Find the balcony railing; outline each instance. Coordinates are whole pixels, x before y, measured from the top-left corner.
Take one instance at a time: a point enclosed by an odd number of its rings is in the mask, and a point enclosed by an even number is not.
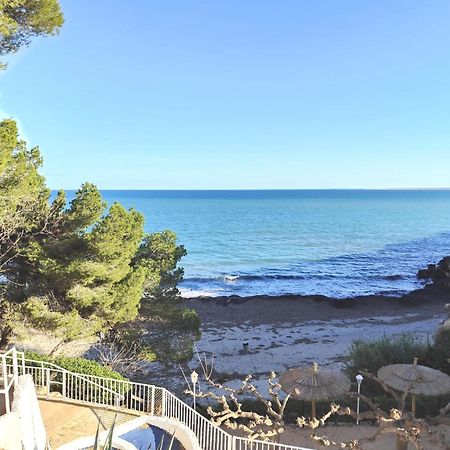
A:
[[[26,359],[23,353],[12,349],[6,353],[0,354],[3,374],[8,376],[14,381],[14,374],[31,374],[33,378],[38,394],[42,397],[49,397],[51,393],[58,392],[61,397],[61,401],[72,401],[102,407],[117,407],[140,413],[170,418],[177,420],[192,430],[196,436],[200,446],[204,450],[312,450],[307,448],[286,445],[277,443],[253,440],[234,436],[213,424],[207,419],[166,389],[152,385],[89,375],[73,373],[51,363]]]
[[[4,401],[5,410],[6,414],[10,412],[11,408],[12,390],[14,385],[17,385],[18,375],[19,375],[18,360],[18,353],[14,347],[8,351],[4,353],[0,353],[0,396],[2,396]],[[23,354],[21,354],[22,359],[23,361]]]

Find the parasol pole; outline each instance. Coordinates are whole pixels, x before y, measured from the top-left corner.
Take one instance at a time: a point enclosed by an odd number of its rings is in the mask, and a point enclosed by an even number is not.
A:
[[[312,400],[312,418],[315,419],[316,417],[316,401],[314,400]]]

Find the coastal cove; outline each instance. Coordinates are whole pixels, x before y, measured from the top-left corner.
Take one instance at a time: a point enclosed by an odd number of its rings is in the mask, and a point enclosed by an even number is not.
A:
[[[290,0],[283,2],[132,2],[49,0],[0,0],[0,419],[0,450],[343,450],[450,450],[450,135],[448,131],[450,66],[444,57],[450,44],[450,2],[313,2]]]

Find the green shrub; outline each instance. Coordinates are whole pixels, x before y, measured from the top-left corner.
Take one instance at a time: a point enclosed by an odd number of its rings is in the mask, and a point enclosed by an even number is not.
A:
[[[127,381],[127,379],[117,372],[94,361],[76,357],[52,357],[32,352],[26,352],[24,356],[37,362],[27,362],[27,366],[41,367],[38,361],[52,363],[68,371],[82,375],[88,375],[110,379],[112,381],[104,380],[100,384],[108,389],[113,390],[121,395],[125,395],[131,387],[128,383],[115,383],[114,380]],[[93,383],[88,385],[90,395],[101,402],[110,404],[114,401],[113,394],[96,386],[97,380]],[[75,377],[67,381],[66,388],[66,396],[75,399],[81,399],[80,392],[81,380]],[[52,391],[62,392],[62,387],[63,377],[62,373],[58,373],[51,372],[52,376]],[[34,374],[36,383],[45,385],[45,374],[39,373]]]
[[[125,381],[127,379],[108,367],[102,365],[95,361],[77,357],[53,357],[32,352],[25,352],[25,358],[51,363],[56,365],[71,372],[87,375],[116,379]],[[40,364],[32,364],[38,366]]]
[[[424,343],[416,340],[413,336],[405,334],[398,338],[392,339],[385,337],[372,341],[356,341],[351,345],[346,371],[353,381],[355,376],[361,371],[366,371],[376,375],[379,369],[384,366],[394,364],[411,364],[416,356],[419,360],[419,364],[441,370],[449,370],[447,359],[450,355],[450,330],[446,333],[439,332],[434,344]],[[362,388],[362,393],[369,397],[385,411],[397,406],[394,399],[384,391],[378,383],[369,379],[365,379]],[[427,415],[435,415],[439,413],[439,408],[446,404],[448,396],[439,397],[417,397],[417,417],[423,417]],[[411,400],[409,395],[405,406],[409,410]]]
[[[64,368],[69,371],[81,374],[90,375],[101,377],[110,378],[120,380],[127,380],[122,375],[108,367],[102,365],[93,360],[89,360],[82,358],[58,357],[54,359],[56,365],[60,366]]]
[[[192,309],[183,308],[181,313],[181,317],[178,323],[178,328],[184,330],[195,331],[199,330],[201,323],[200,319],[196,311]]]
[[[148,362],[153,362],[157,361],[158,358],[156,353],[155,352],[152,348],[147,346],[142,348],[139,353],[139,357]]]
[[[436,368],[450,375],[450,328],[445,328],[441,327],[438,331],[436,335],[435,342],[431,350],[431,357],[432,367]]]
[[[359,340],[354,342],[350,348],[349,359],[347,366],[347,372],[353,379],[361,370],[376,374],[381,367],[392,364],[411,364],[415,357],[419,358],[419,363],[425,365],[429,364],[431,356],[431,348],[430,344],[420,342],[416,340],[410,335],[405,334],[398,338],[390,339],[386,336],[376,340],[370,341]]]

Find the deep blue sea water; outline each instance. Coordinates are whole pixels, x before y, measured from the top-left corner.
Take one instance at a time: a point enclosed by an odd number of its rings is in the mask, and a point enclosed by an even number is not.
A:
[[[418,269],[450,253],[450,190],[393,191],[331,190],[276,191],[102,191],[108,202],[119,201],[127,207],[133,207],[145,215],[147,232],[168,229],[176,231],[180,243],[185,245],[189,255],[181,261],[186,273],[181,288],[185,296],[199,295],[320,294],[340,297],[378,293],[397,295],[420,286],[415,275]]]

